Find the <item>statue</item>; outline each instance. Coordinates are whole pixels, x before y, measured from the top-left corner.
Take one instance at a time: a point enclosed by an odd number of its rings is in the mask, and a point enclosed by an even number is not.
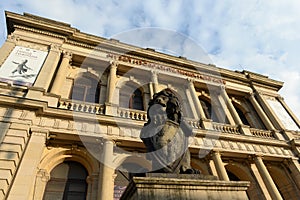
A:
[[[153,95],[153,99],[149,103],[149,107],[147,111],[148,121],[144,126],[141,131],[140,137],[145,145],[147,150],[147,159],[152,160],[152,168],[154,172],[161,173],[193,174],[199,174],[199,171],[190,167],[190,153],[188,149],[188,139],[192,134],[192,130],[188,124],[182,119],[182,114],[180,102],[173,91],[169,89],[165,89],[160,92]]]

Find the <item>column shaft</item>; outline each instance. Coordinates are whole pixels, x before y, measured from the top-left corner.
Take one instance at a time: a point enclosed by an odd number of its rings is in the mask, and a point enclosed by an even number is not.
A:
[[[99,193],[98,196],[99,199],[111,200],[113,199],[114,187],[114,174],[115,170],[112,166],[113,152],[113,145],[114,145],[112,141],[106,140],[104,143],[103,149],[102,162],[100,168],[100,170],[98,188]]]
[[[56,75],[53,85],[51,89],[51,93],[57,94],[60,95],[60,91],[64,84],[64,82],[66,78],[67,73],[70,61],[71,61],[72,54],[68,52],[64,52],[63,58]]]
[[[113,102],[113,98],[116,85],[116,81],[117,77],[116,75],[117,71],[117,65],[116,63],[112,63],[110,67],[110,71],[108,79],[108,83],[107,98],[107,103],[112,104]]]
[[[152,72],[152,80],[153,90],[154,94],[159,92],[158,89],[159,91],[158,86],[158,79],[157,72]]]
[[[258,170],[255,164],[253,163],[250,164],[251,171],[252,171],[257,182],[257,183],[262,191],[263,195],[264,195],[265,199],[270,200],[272,199],[268,190]]]
[[[196,91],[193,83],[190,79],[188,85],[188,86],[190,93],[191,91],[191,95],[193,99],[193,101],[194,103],[198,114],[200,119],[206,119],[206,117],[202,107],[196,93]]]
[[[221,94],[224,99],[229,110],[234,119],[235,123],[238,125],[243,125],[243,124],[238,114],[231,101],[224,88],[221,89]]]
[[[47,92],[54,74],[60,58],[60,51],[57,46],[53,45],[52,45],[49,52],[45,62],[34,84],[35,88],[36,87],[44,88]]]
[[[212,155],[213,160],[220,180],[230,181],[229,180],[229,178],[227,174],[226,170],[222,161],[221,156],[219,152],[214,152]]]
[[[259,116],[260,117],[267,128],[269,130],[275,130],[274,126],[273,125],[263,110],[260,106],[258,102],[256,100],[254,96],[254,94],[251,94],[249,98],[250,101],[254,107],[257,112]]]
[[[282,199],[281,195],[280,194],[267,169],[263,162],[262,158],[260,156],[256,156],[254,159],[256,165],[263,180],[273,200],[274,199]]]

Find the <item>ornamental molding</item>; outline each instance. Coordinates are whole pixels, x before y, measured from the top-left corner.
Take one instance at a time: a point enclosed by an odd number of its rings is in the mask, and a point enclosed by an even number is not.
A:
[[[34,28],[31,28],[19,25],[14,25],[14,28],[17,29],[18,29],[30,32],[39,34],[48,36],[61,39],[66,40],[66,37],[61,35],[52,33],[48,31],[45,31]]]

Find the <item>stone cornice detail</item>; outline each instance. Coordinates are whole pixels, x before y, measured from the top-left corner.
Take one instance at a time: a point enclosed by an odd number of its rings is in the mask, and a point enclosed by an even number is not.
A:
[[[35,28],[31,28],[19,25],[14,25],[14,28],[30,32],[44,35],[52,37],[61,39],[65,40],[66,38],[66,37],[61,35],[52,33],[52,32],[40,30]]]

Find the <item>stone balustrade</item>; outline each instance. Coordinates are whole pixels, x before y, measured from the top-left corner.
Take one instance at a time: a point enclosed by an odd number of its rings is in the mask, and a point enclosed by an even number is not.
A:
[[[238,126],[231,126],[233,125],[219,123],[213,122],[212,125],[213,123],[213,128],[216,132],[217,131],[224,133],[237,134],[241,134],[240,132],[240,128],[239,130]]]
[[[57,108],[62,109],[70,110],[72,111],[89,113],[98,114],[104,114],[104,105],[95,104],[91,103],[83,102],[78,102],[68,99],[60,99],[58,103]]]
[[[272,131],[268,130],[264,130],[252,128],[250,128],[250,131],[253,136],[261,137],[266,138],[275,139],[274,133]]]
[[[187,118],[185,118],[185,120],[192,128],[197,129],[201,129],[202,128],[201,125],[200,121],[195,119]]]
[[[136,110],[132,109],[124,108],[119,107],[117,110],[117,114],[119,117],[131,119],[136,120],[147,121],[147,112],[145,111]]]

